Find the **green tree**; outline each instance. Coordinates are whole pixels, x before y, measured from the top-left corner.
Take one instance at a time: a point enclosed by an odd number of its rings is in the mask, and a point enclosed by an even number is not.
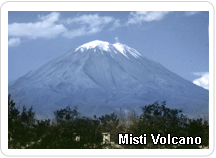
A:
[[[13,100],[11,100],[11,95],[9,95],[8,98],[8,132],[9,144],[8,142],[9,148],[25,148],[27,144],[35,139],[36,133],[35,128],[34,130],[35,125],[35,121],[34,116],[35,116],[35,112],[33,112],[33,108],[32,107],[27,111],[25,106],[23,106],[23,109],[21,113],[20,112],[15,106],[15,104]]]
[[[19,128],[18,128],[20,124],[19,115],[20,112],[19,111],[15,106],[15,104],[13,100],[11,99],[11,95],[8,95],[8,148],[16,148],[17,144],[16,136],[16,132],[17,132]]]
[[[16,122],[19,118],[19,112],[20,114],[19,110],[15,107],[15,104],[13,100],[11,100],[11,96],[9,93],[8,98],[8,123],[9,131],[12,132],[12,128],[15,121]]]
[[[63,121],[67,121],[76,119],[78,116],[77,107],[76,107],[73,109],[71,109],[68,105],[66,108],[54,111],[54,113],[55,119],[57,123],[61,123]]]

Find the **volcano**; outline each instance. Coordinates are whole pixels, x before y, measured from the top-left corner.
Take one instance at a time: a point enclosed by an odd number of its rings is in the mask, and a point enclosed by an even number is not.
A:
[[[111,44],[107,42],[97,40],[82,45],[58,58],[51,61],[36,70],[30,72],[13,82],[9,84],[9,93],[19,108],[24,105],[29,108],[32,105],[36,113],[36,118],[54,118],[53,112],[58,109],[62,109],[68,106],[72,107],[76,106],[78,111],[83,115],[89,117],[98,116],[114,112],[117,113],[121,110],[134,110],[138,115],[142,112],[141,107],[147,104],[151,104],[157,101],[161,102],[166,100],[166,107],[182,110],[184,114],[192,118],[208,116],[209,98],[209,91],[197,86],[191,82],[184,79],[172,72],[168,70],[160,64],[145,57],[135,49],[120,43]]]

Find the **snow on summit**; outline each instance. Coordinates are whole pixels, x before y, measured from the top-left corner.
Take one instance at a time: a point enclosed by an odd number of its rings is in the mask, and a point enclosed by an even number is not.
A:
[[[118,50],[125,56],[127,57],[126,52],[126,50],[133,56],[136,58],[139,58],[137,57],[142,56],[139,52],[134,49],[127,46],[119,43],[116,43],[112,45]]]
[[[90,42],[82,45],[78,47],[75,51],[78,51],[76,50],[81,49],[83,51],[85,49],[90,49],[94,48],[98,46],[98,47],[104,49],[102,50],[108,51],[109,47],[109,43],[107,42],[96,40],[91,42]]]
[[[127,53],[131,54],[133,57],[138,58],[140,57],[138,56],[142,56],[138,51],[134,49],[129,47],[126,45],[120,43],[110,44],[110,43],[98,40],[94,40],[96,41],[92,41],[84,44],[75,49],[75,51],[79,50],[79,49],[83,52],[85,50],[92,49],[97,47],[101,49],[103,51],[114,51],[116,54],[116,51],[120,52],[123,55],[129,59],[129,56],[128,58]]]
[[[112,45],[125,56],[128,58],[128,56],[127,56],[123,45],[119,43],[114,44]]]

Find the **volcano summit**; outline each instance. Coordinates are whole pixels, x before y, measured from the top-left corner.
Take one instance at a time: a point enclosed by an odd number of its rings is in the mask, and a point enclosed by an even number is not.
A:
[[[33,110],[35,110],[37,118],[53,117],[53,111],[64,108],[69,105],[78,107],[78,112],[85,116],[101,115],[113,112],[117,112],[121,109],[131,109],[135,110],[137,114],[141,114],[141,107],[147,104],[151,104],[157,101],[161,102],[166,100],[168,108],[177,108],[190,117],[199,117],[208,116],[209,98],[209,92],[206,90],[180,77],[174,73],[168,70],[160,64],[148,59],[136,50],[126,45],[118,43],[112,44],[105,42],[96,40],[82,45],[75,49],[56,59],[51,61],[38,69],[30,72],[17,80],[9,84],[9,93],[17,105],[21,106],[25,105],[27,107],[33,105]]]

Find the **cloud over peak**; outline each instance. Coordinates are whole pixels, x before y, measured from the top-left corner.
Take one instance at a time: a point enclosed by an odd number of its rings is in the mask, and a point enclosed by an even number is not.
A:
[[[119,27],[118,22],[119,21],[113,18],[114,17],[106,16],[100,16],[97,14],[91,14],[87,15],[84,15],[78,16],[74,18],[68,18],[66,21],[66,23],[71,25],[76,24],[78,24],[80,27],[76,29],[71,30],[64,33],[64,36],[70,38],[76,37],[77,36],[88,35],[96,33],[102,31],[103,27],[111,23],[113,23],[113,25],[112,29]]]
[[[112,17],[106,16],[100,16],[97,14],[91,15],[93,14],[88,14],[90,15],[84,15],[73,18],[69,18],[65,21],[69,24],[74,23],[87,24],[93,27],[94,26],[96,26],[106,24],[114,20]]]
[[[47,15],[38,15],[38,20],[34,22],[18,23],[12,23],[8,25],[8,30],[9,42],[8,46],[16,46],[20,44],[23,39],[32,39],[45,38],[47,39],[59,37],[64,37],[69,39],[81,36],[92,35],[100,32],[105,30],[112,31],[120,27],[127,27],[132,24],[139,24],[143,22],[147,22],[158,21],[162,20],[170,11],[137,11],[135,12],[129,12],[129,14],[123,21],[119,19],[112,16],[103,16],[98,13],[94,14],[84,14],[66,18],[62,18],[60,12],[52,12]],[[190,12],[182,12],[188,16],[193,15],[199,13],[192,11]]]
[[[138,11],[136,12],[131,12],[130,15],[129,20],[128,18],[127,24],[133,24],[140,23],[144,21],[148,22],[153,21],[157,21],[162,20],[165,16],[165,15],[169,13],[169,11]]]

